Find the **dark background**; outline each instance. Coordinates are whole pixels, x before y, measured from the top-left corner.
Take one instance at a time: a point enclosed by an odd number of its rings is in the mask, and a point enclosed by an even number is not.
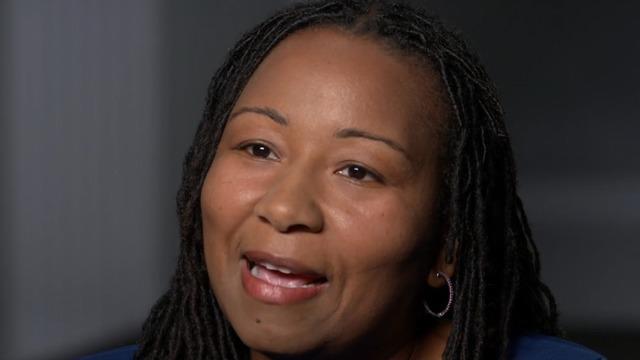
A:
[[[0,359],[65,359],[132,342],[153,303],[168,286],[178,249],[177,222],[174,208],[183,157],[199,120],[209,79],[240,34],[289,1],[255,1],[0,0]],[[640,34],[639,3],[567,1],[431,1],[412,1],[424,5],[462,31],[495,80],[504,105],[520,172],[520,188],[542,256],[543,276],[558,298],[562,323],[569,337],[618,360],[637,357],[636,344],[640,343],[640,264],[640,148],[638,141],[640,110]]]

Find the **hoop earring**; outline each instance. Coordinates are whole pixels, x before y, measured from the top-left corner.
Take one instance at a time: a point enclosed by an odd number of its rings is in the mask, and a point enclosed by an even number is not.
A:
[[[448,276],[440,272],[436,272],[436,277],[440,278],[440,276],[444,278],[447,284],[449,291],[449,295],[448,302],[444,310],[440,312],[436,313],[430,309],[426,301],[427,300],[423,301],[423,305],[426,311],[431,315],[438,318],[442,318],[450,309],[453,302],[454,290],[452,282]]]

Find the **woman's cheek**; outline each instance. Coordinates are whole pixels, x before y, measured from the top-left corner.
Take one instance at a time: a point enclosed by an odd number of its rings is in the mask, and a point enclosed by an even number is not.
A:
[[[338,246],[343,248],[342,253],[353,255],[348,260],[356,271],[367,271],[371,269],[383,269],[404,263],[415,255],[415,251],[420,244],[421,235],[415,231],[415,216],[407,211],[410,207],[396,197],[392,196],[379,196],[377,200],[348,206],[337,216],[342,216],[340,236],[343,240],[339,242]]]
[[[233,240],[233,233],[247,213],[247,205],[249,190],[242,181],[243,177],[237,173],[232,160],[227,156],[220,156],[215,158],[204,181],[200,199],[202,212],[203,226],[204,247],[208,268],[214,269],[221,265],[227,259],[221,259],[228,253],[227,249]]]
[[[252,211],[252,206],[264,192],[272,172],[264,169],[258,169],[254,166],[250,166],[238,155],[229,152],[221,155],[214,160],[204,183],[202,197],[203,207],[207,212],[207,217],[215,228],[220,229],[231,230]]]

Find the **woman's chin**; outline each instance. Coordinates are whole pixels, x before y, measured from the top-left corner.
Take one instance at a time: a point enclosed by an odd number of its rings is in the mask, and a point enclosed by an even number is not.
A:
[[[324,352],[323,341],[312,331],[291,333],[291,332],[284,333],[270,332],[269,329],[263,328],[256,331],[251,331],[245,334],[238,334],[245,345],[249,347],[251,351],[268,355],[269,358],[275,358],[300,357],[314,353]]]

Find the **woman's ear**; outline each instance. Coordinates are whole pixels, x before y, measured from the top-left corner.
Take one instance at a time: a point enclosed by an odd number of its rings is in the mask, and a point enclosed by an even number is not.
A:
[[[429,286],[434,288],[438,288],[442,287],[446,285],[446,279],[437,276],[437,272],[443,273],[445,275],[449,278],[452,278],[455,273],[457,262],[457,255],[455,249],[452,258],[452,262],[447,264],[446,259],[446,246],[442,246],[440,251],[434,263],[427,276],[427,282]]]

